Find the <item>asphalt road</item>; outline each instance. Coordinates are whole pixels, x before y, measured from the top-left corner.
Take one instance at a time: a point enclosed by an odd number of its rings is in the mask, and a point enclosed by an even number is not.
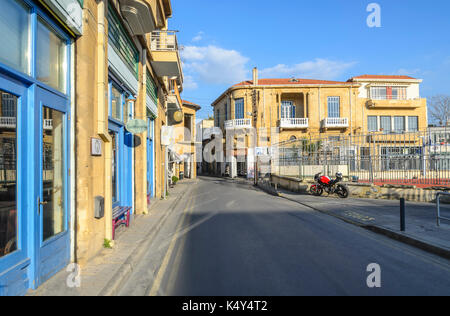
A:
[[[440,258],[315,211],[296,203],[268,195],[244,183],[214,178],[201,178],[190,187],[190,191],[164,225],[139,266],[121,290],[120,295],[244,296],[317,295],[450,295],[450,261]],[[367,287],[367,266],[374,262],[381,268],[381,288],[371,288]],[[339,201],[330,200],[330,208]]]

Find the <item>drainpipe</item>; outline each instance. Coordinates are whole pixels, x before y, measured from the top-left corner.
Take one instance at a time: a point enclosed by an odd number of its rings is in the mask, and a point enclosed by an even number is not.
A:
[[[105,13],[108,5],[105,0],[99,0],[97,7],[97,83],[97,103],[95,108],[96,110],[96,123],[97,133],[105,143],[105,158],[104,162],[105,174],[105,179],[109,179],[111,176],[111,151],[112,147],[111,138],[108,131],[106,99],[108,83],[106,77],[107,73],[106,58],[107,45],[106,30],[106,17]],[[106,211],[105,214],[105,239],[112,239],[112,212]],[[111,184],[105,181],[104,187],[105,199],[104,210],[112,210],[112,202],[110,198],[107,198],[112,192]]]
[[[106,33],[105,22],[106,16],[105,18],[106,5],[104,0],[99,0],[97,8],[98,21],[97,26],[98,37],[97,42],[97,73],[98,77],[97,82],[97,95],[98,99],[97,108],[97,131],[100,137],[106,142],[110,142],[110,137],[108,132],[106,119],[107,115],[105,111],[105,90],[108,84],[105,78],[107,70],[105,63],[106,53],[105,55],[106,47],[106,42],[107,44],[105,33]]]

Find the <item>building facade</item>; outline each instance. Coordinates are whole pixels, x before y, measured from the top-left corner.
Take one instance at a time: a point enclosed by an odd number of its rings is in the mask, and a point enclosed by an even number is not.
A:
[[[420,97],[420,80],[406,76],[376,76],[366,75],[352,78],[345,82],[303,79],[259,79],[256,67],[253,72],[253,80],[242,82],[231,87],[220,96],[212,105],[214,109],[215,126],[221,128],[228,145],[224,144],[224,163],[221,164],[222,174],[252,176],[256,155],[269,153],[271,146],[282,142],[316,138],[338,139],[343,136],[379,133],[383,134],[422,131],[427,128],[427,108],[426,99]],[[265,153],[255,153],[255,148]],[[248,135],[253,128],[255,135]],[[247,136],[237,136],[247,132]]]
[[[175,176],[179,179],[195,179],[197,176],[196,140],[196,131],[195,127],[196,117],[196,112],[200,110],[200,106],[191,102],[182,99],[182,111],[180,111],[180,122],[174,126],[174,140],[173,145],[169,148],[171,153],[170,158],[170,164],[169,168],[171,177]]]
[[[0,50],[0,295],[13,295],[24,294],[30,289],[35,289],[71,262],[83,265],[101,251],[105,241],[113,240],[113,210],[119,207],[130,207],[133,214],[146,214],[153,199],[164,197],[169,162],[166,158],[165,149],[161,144],[161,128],[170,124],[170,118],[183,107],[180,100],[172,109],[171,97],[181,100],[183,77],[176,33],[168,30],[168,20],[172,14],[171,0],[0,0],[2,7],[0,14],[0,30],[9,43]]]

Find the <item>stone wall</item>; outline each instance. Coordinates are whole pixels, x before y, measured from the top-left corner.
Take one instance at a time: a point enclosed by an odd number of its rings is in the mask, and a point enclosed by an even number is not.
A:
[[[443,188],[442,190],[432,189],[423,189],[413,186],[391,185],[386,185],[380,186],[369,184],[349,183],[345,183],[349,189],[351,197],[359,198],[386,199],[397,200],[404,197],[407,201],[420,202],[435,202],[437,193],[450,190],[450,188]],[[277,187],[286,189],[293,192],[309,194],[310,186],[314,183],[311,181],[304,181],[300,179],[292,177],[287,177],[272,175],[271,178],[271,182]],[[444,197],[440,200],[445,203],[450,203],[450,198]]]

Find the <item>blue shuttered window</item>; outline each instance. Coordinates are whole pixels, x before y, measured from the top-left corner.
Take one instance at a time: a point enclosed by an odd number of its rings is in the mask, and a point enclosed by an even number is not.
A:
[[[328,117],[331,118],[339,118],[340,116],[340,97],[328,97]]]
[[[398,133],[401,133],[405,131],[405,117],[403,116],[395,116],[394,119],[394,131]]]
[[[388,133],[386,132],[391,132],[392,128],[391,125],[392,127],[391,117],[389,116],[382,116],[380,119],[381,125],[382,126],[380,126],[383,131],[383,132]]]
[[[228,105],[229,104],[225,103],[225,120],[228,120]]]
[[[281,112],[281,118],[284,119],[291,118],[295,118],[296,116],[296,107],[294,106],[292,101],[282,101]]]
[[[408,131],[413,132],[415,132],[419,130],[418,125],[418,117],[416,116],[412,116],[414,117],[408,117]]]
[[[371,132],[377,132],[378,130],[378,120],[377,116],[368,116],[368,131]]]
[[[236,99],[235,102],[235,119],[244,119],[244,99]]]

